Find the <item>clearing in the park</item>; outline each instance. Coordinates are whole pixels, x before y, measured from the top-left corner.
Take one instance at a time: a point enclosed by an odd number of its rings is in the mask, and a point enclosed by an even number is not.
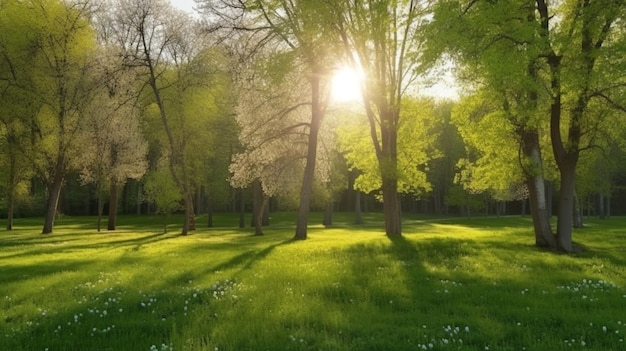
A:
[[[219,228],[199,230],[188,236],[180,236],[177,229],[163,235],[159,218],[122,217],[117,232],[96,233],[93,218],[66,217],[58,222],[53,235],[40,235],[40,220],[16,220],[14,231],[0,233],[0,350],[13,350],[439,350],[626,350],[626,218],[588,219],[586,227],[575,232],[575,241],[585,249],[580,253],[568,255],[537,249],[533,244],[532,222],[526,217],[426,220],[405,218],[403,237],[391,240],[385,236],[378,218],[367,218],[367,225],[352,226],[347,213],[329,228],[311,226],[308,241],[292,241],[294,226],[277,214],[263,237],[253,237],[250,229]]]

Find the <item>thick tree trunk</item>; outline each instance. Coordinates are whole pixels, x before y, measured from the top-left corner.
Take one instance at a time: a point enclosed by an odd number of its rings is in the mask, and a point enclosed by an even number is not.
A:
[[[526,130],[522,132],[522,139],[523,145],[522,150],[528,162],[525,168],[526,178],[526,182],[529,192],[529,205],[534,227],[535,239],[536,246],[556,248],[556,241],[550,225],[550,220],[546,190],[546,187],[543,175],[543,166],[538,134],[536,130]]]
[[[252,182],[252,213],[251,224],[252,228],[257,226],[257,222],[260,218],[262,220],[263,203],[265,197],[263,192],[262,185],[259,179]],[[262,222],[258,224],[262,227]]]
[[[377,148],[377,156],[382,183],[383,210],[385,219],[385,227],[386,235],[390,237],[402,236],[400,200],[398,194],[398,184],[397,145],[397,122],[399,118],[399,111],[393,111],[386,107],[381,109],[380,117],[381,121],[380,129],[381,139],[380,148]]]
[[[401,211],[397,189],[397,179],[389,177],[383,177],[382,182],[383,205],[383,209],[385,220],[385,228],[387,236],[392,237],[401,236],[402,231],[401,224]]]
[[[261,182],[258,179],[253,182],[253,210],[251,222],[252,225],[255,229],[255,235],[260,236],[264,234],[262,229],[265,210],[267,203],[268,199],[265,195],[263,191]]]
[[[118,187],[117,182],[114,178],[110,180],[109,195],[108,220],[107,230],[112,231],[116,230],[116,219],[117,215],[118,197]]]
[[[550,224],[550,218],[548,215],[548,210],[546,205],[545,188],[543,185],[543,177],[540,176],[529,177],[527,182],[529,190],[529,203],[530,211],[533,222],[535,237],[535,245],[541,247],[556,248],[556,239],[552,231]]]
[[[262,227],[263,225],[263,218],[267,204],[269,198],[265,196],[262,196],[260,202],[258,210],[253,215],[253,219],[255,231],[255,236],[260,236],[264,235]]]
[[[310,207],[310,202],[314,178],[317,151],[318,137],[320,127],[323,115],[320,96],[320,76],[315,69],[313,74],[309,76],[312,92],[312,104],[311,121],[309,131],[308,149],[304,174],[300,195],[300,202],[297,221],[296,230],[294,238],[298,240],[303,240],[307,239],[308,214]]]

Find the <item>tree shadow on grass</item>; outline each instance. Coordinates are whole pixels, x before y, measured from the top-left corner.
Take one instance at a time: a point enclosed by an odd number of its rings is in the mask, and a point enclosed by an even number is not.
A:
[[[93,238],[85,238],[85,234],[67,234],[55,237],[50,240],[46,238],[40,239],[34,239],[28,238],[21,242],[16,241],[8,245],[0,245],[3,248],[19,250],[20,252],[4,255],[2,255],[2,259],[6,259],[35,256],[45,254],[61,254],[65,252],[72,252],[84,250],[95,250],[99,249],[112,250],[117,250],[129,246],[133,246],[131,250],[136,251],[142,248],[144,245],[157,243],[166,240],[176,238],[168,233],[156,233],[147,235],[135,236],[132,238],[123,238],[119,236],[112,236]],[[78,244],[90,240],[93,239],[91,243],[83,244]],[[119,238],[123,240],[115,240]]]

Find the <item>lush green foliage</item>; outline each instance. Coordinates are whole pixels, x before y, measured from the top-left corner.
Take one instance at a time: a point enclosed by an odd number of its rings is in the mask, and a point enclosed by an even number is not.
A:
[[[335,228],[311,228],[309,241],[292,241],[292,215],[276,215],[264,237],[251,237],[248,232],[226,228],[200,231],[187,237],[161,233],[158,221],[150,217],[120,217],[117,233],[96,234],[94,218],[64,218],[58,221],[54,236],[39,236],[39,221],[16,219],[16,231],[0,233],[0,349],[9,350],[416,350],[615,350],[624,348],[626,286],[625,219],[593,220],[575,235],[586,250],[580,254],[565,256],[541,251],[531,246],[532,226],[528,218],[441,220],[404,219],[405,236],[391,241],[379,230],[381,217],[376,216],[366,219],[374,226],[349,227],[350,215],[335,219]],[[220,224],[236,223],[236,219],[216,218],[216,225]]]

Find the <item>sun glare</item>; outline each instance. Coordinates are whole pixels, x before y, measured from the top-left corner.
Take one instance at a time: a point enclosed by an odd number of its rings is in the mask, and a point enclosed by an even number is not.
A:
[[[331,91],[333,100],[337,102],[357,102],[362,100],[361,90],[362,76],[360,75],[352,68],[345,67],[336,71],[332,79],[332,84]]]

